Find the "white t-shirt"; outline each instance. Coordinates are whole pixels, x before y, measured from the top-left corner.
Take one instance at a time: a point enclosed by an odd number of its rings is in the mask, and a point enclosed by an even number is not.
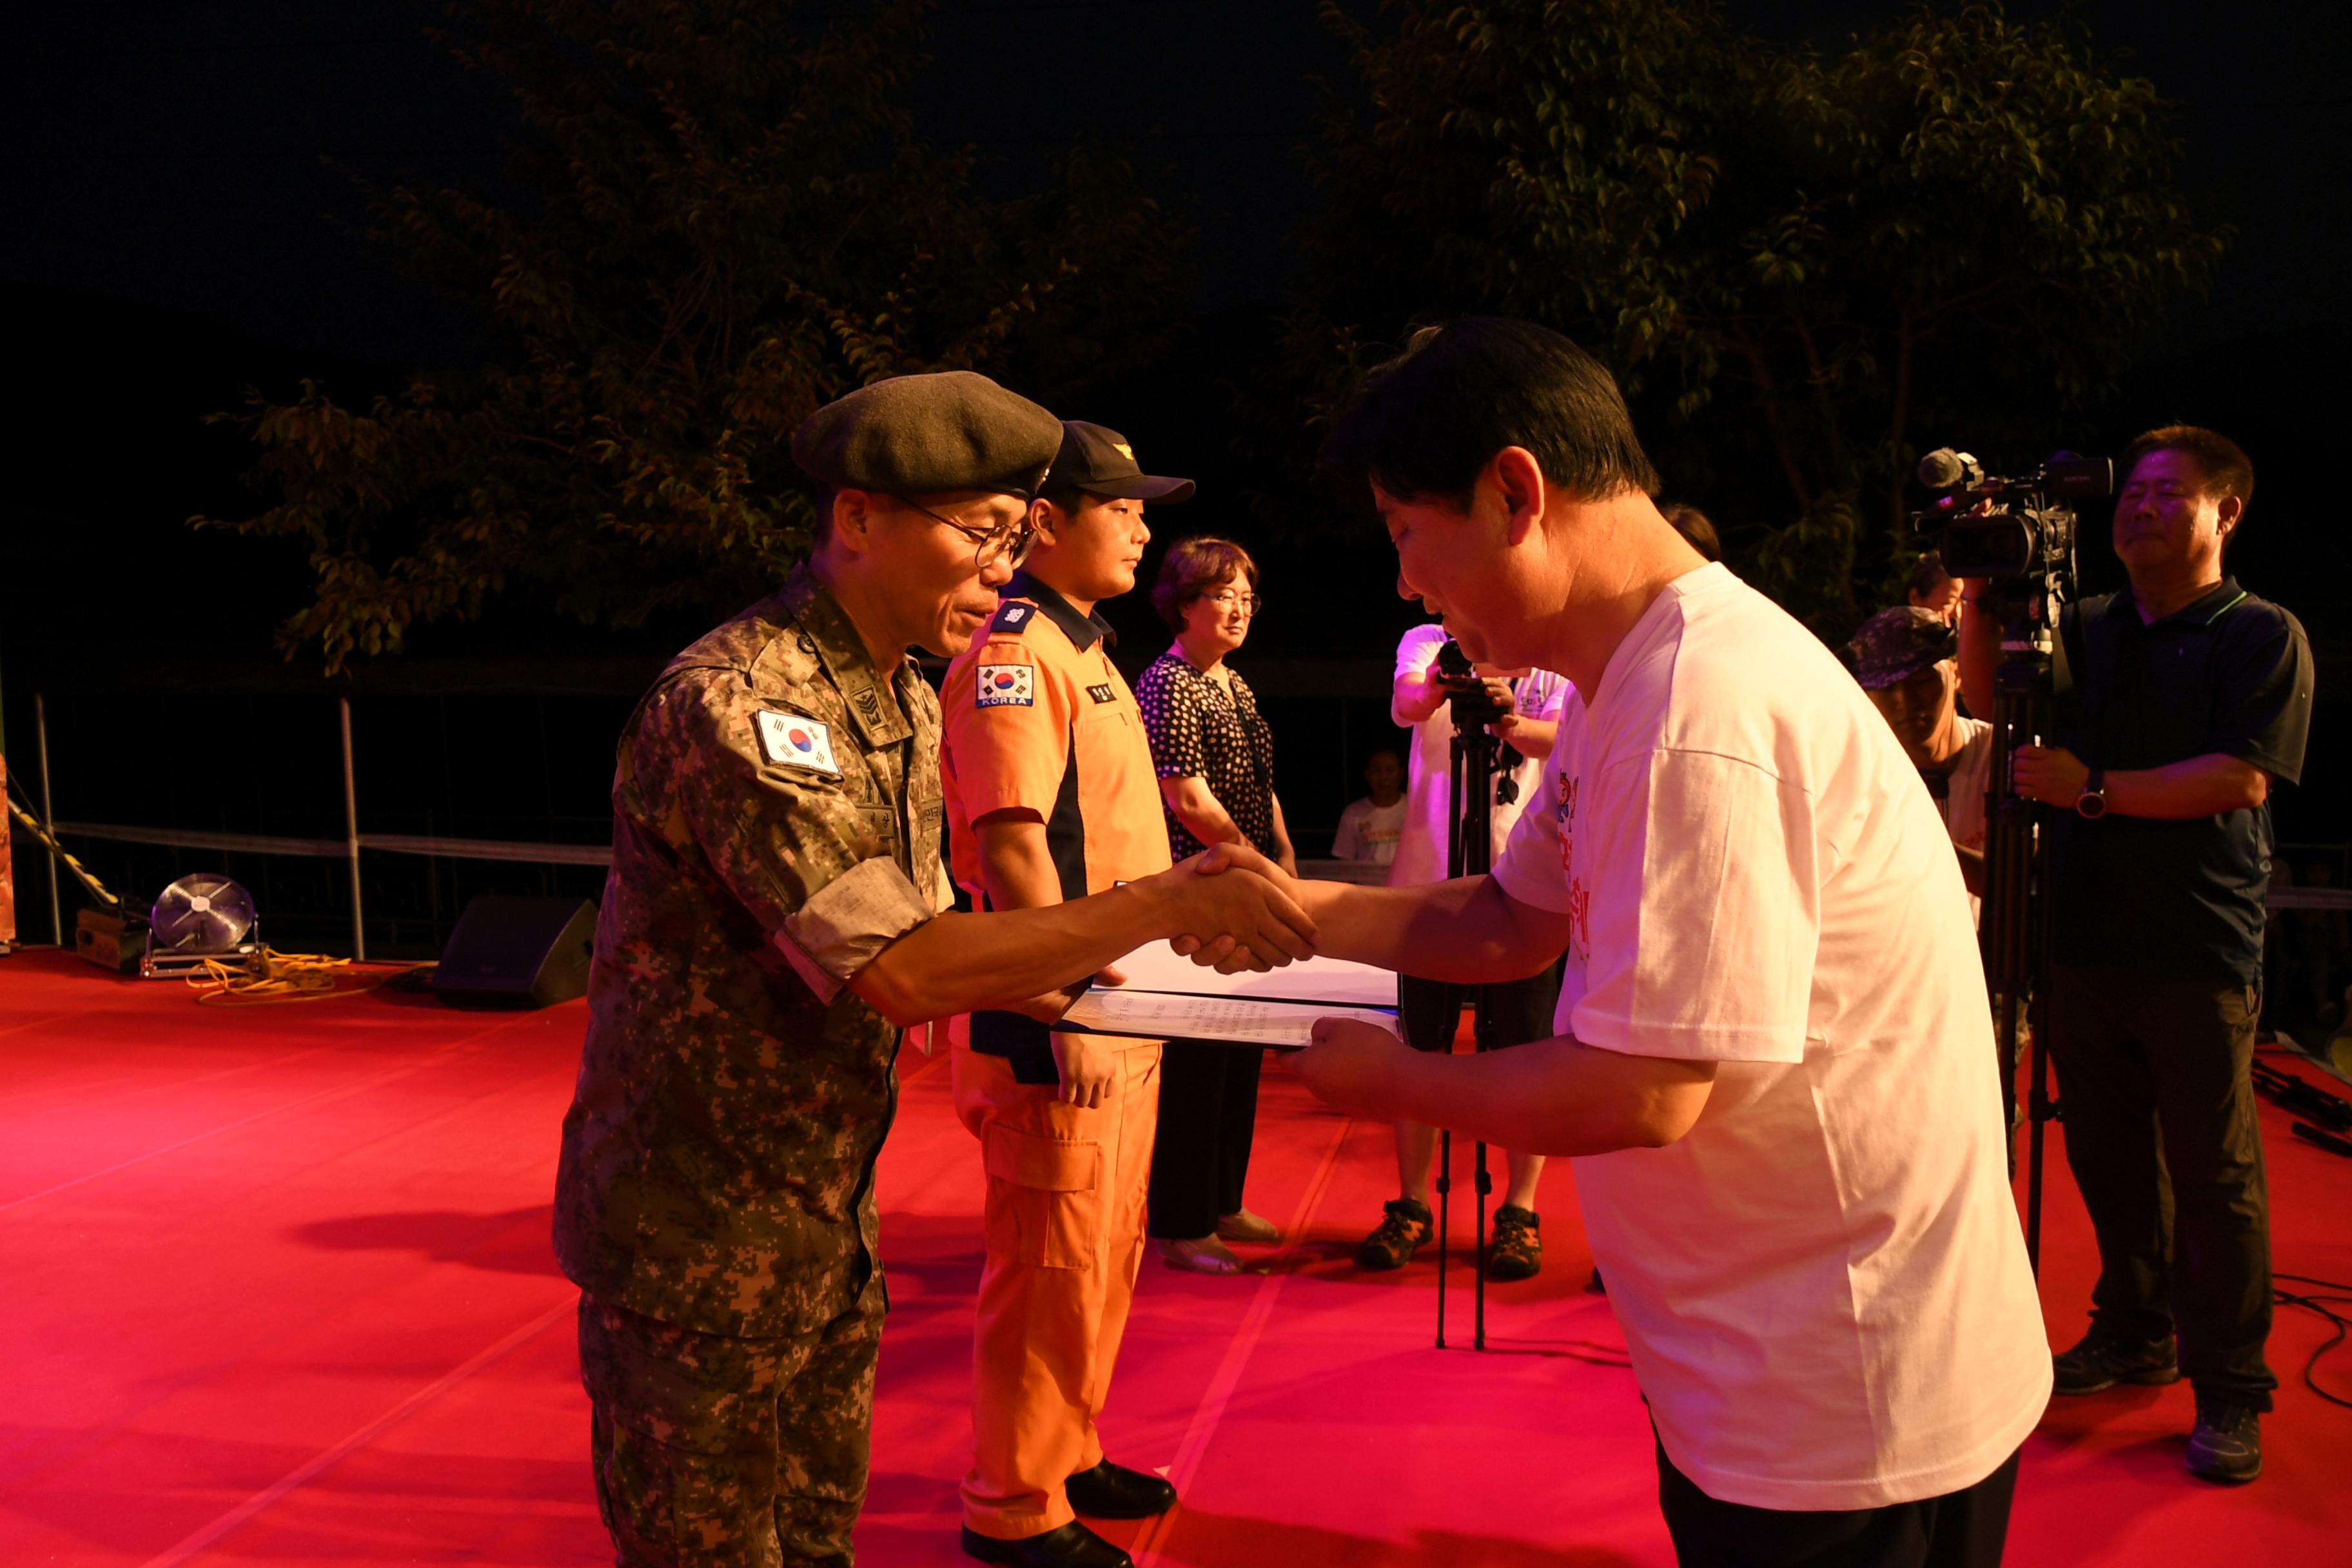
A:
[[[1333,844],[1332,858],[1366,861],[1385,866],[1392,863],[1408,812],[1408,798],[1402,795],[1387,806],[1377,805],[1369,796],[1356,800],[1343,809]]]
[[[1947,773],[1947,791],[1940,807],[1952,844],[1980,851],[1985,847],[1987,830],[1986,804],[1992,745],[1991,727],[1989,722],[1959,715],[1955,719],[1964,742]]]
[[[1823,645],[1718,564],[1672,583],[1615,650],[1580,724],[1569,722],[1495,878],[1512,899],[1572,917],[1558,1027],[1592,1047],[1719,1063],[1708,1103],[1689,1133],[1667,1148],[1619,1151],[1574,1162],[1586,1226],[1665,1452],[1710,1497],[1776,1510],[1855,1510],[1933,1497],[1975,1484],[2004,1461],[2036,1425],[2052,1390],[2052,1361],[2008,1184],[1995,1051],[1983,977],[1945,826],[1891,731]]]
[[[1406,815],[1389,877],[1390,886],[1423,885],[1445,879],[1452,811],[1451,745],[1453,723],[1450,700],[1416,723],[1408,765]],[[1514,710],[1530,720],[1554,718],[1570,683],[1554,672],[1537,670],[1516,683]],[[1428,623],[1408,631],[1399,645],[1394,678],[1399,679],[1431,669],[1448,637],[1439,623]],[[1538,763],[1524,758],[1508,771],[1518,783],[1518,795],[1510,805],[1497,804],[1492,813],[1491,858],[1499,859],[1540,772]],[[1392,697],[1391,720],[1402,727],[1409,722],[1395,709]]]
[[[1938,805],[1952,844],[1981,853],[1988,839],[1986,805],[1992,750],[1992,732],[1990,723],[1959,715],[1956,720],[1965,740],[1948,773],[1945,795]],[[1972,921],[1980,922],[1980,898],[1970,892],[1969,901]]]

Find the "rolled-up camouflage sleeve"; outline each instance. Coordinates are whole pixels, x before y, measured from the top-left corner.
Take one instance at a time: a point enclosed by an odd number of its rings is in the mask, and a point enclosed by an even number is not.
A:
[[[888,943],[935,917],[934,906],[906,876],[892,855],[892,837],[901,829],[892,805],[867,801],[837,772],[769,761],[757,734],[761,711],[796,712],[787,700],[753,692],[730,671],[689,671],[651,700],[639,728],[633,761],[637,790],[659,832],[684,849],[688,841],[816,995],[826,1003]],[[835,723],[831,737],[845,766],[855,768],[854,738]]]
[[[821,998],[829,1003],[845,983],[896,939],[932,919],[937,910],[887,857],[861,862],[818,891],[800,911],[787,918],[774,942]]]

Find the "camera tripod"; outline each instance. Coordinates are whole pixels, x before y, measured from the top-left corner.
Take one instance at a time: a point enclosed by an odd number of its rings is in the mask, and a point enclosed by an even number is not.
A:
[[[2054,715],[2057,692],[2064,686],[2064,658],[2057,630],[2066,584],[2062,578],[1994,579],[1980,594],[1978,604],[2000,622],[2002,658],[1996,668],[1987,817],[1986,864],[1979,940],[1996,1022],[2004,1120],[2013,1176],[2020,1025],[2030,1021],[2032,1040],[2027,1110],[2029,1135],[2026,1242],[2030,1264],[2038,1277],[2047,1124],[2062,1114],[2049,1093],[2047,988],[2052,932],[2039,804],[2015,795],[2011,770],[2018,748],[2042,743]]]
[[[1449,879],[1485,874],[1492,868],[1492,821],[1503,742],[1486,727],[1497,715],[1482,707],[1471,708],[1468,697],[1457,695],[1454,700],[1454,726],[1450,746],[1451,787],[1447,863]],[[1472,1170],[1475,1197],[1474,1306],[1473,1349],[1485,1349],[1486,1204],[1492,1186],[1485,1141],[1475,1142]],[[1435,1347],[1444,1350],[1451,1184],[1451,1131],[1440,1127],[1436,1176],[1438,1258]],[[1482,1053],[1489,1049],[1493,1021],[1487,986],[1473,988],[1474,1048]],[[1515,788],[1517,782],[1503,774],[1501,782]]]

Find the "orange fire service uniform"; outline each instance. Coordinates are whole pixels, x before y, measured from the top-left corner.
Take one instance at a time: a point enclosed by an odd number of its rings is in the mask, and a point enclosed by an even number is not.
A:
[[[966,1525],[982,1535],[1016,1541],[1059,1528],[1074,1519],[1063,1483],[1104,1458],[1096,1428],[1127,1321],[1144,1245],[1145,1205],[1157,1112],[1160,1042],[1094,1036],[1118,1053],[1118,1070],[1107,1100],[1088,1110],[1057,1100],[1058,1075],[1045,1026],[1019,1014],[982,1012],[950,1022],[954,1095],[959,1119],[982,1142],[985,1173],[985,1260],[976,1308],[973,1394],[974,1461],[961,1486]],[[1024,574],[1013,579],[995,621],[950,667],[943,685],[943,763],[956,879],[985,908],[986,890],[972,821],[1005,808],[1025,808],[1042,818],[1065,900],[1164,870],[1171,864],[1155,773],[1136,699],[1109,658],[1110,627]]]

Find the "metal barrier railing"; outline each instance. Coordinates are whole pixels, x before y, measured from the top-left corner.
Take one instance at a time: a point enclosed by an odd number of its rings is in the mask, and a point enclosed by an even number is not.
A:
[[[45,701],[37,692],[35,709],[41,817],[47,833],[144,845],[347,860],[350,868],[354,958],[365,961],[361,851],[520,863],[607,867],[612,858],[610,845],[578,845],[404,835],[362,834],[358,827],[350,700],[338,696],[346,830],[343,839],[315,839],[183,829],[57,821],[52,815]],[[2283,910],[2352,910],[2352,888],[2318,888],[2273,884],[2266,895],[2269,908]],[[1301,863],[1302,874],[1318,879],[1377,883],[1385,879],[1385,869],[1362,863],[1323,860]],[[56,852],[48,850],[48,896],[53,932],[61,945],[64,942]]]
[[[346,832],[342,839],[320,839],[56,820],[52,812],[45,700],[36,693],[35,715],[42,826],[51,838],[65,836],[163,847],[346,860],[350,867],[353,956],[365,961],[364,907],[360,856],[362,850],[429,857],[525,863],[607,867],[611,861],[611,847],[390,834],[362,834],[358,826],[350,700],[338,696]],[[49,904],[54,938],[64,944],[57,851],[47,848]]]

